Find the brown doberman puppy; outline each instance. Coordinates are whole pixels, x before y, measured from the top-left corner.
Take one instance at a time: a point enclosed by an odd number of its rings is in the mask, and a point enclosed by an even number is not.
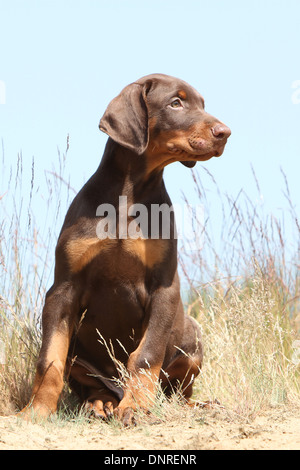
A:
[[[96,416],[109,417],[113,412],[126,426],[134,422],[134,411],[138,408],[148,409],[154,397],[159,380],[167,395],[180,386],[183,396],[188,400],[192,394],[192,387],[202,362],[202,350],[200,330],[197,322],[183,312],[177,268],[177,241],[174,232],[174,218],[171,210],[169,219],[170,237],[162,237],[162,227],[151,237],[137,231],[137,236],[128,237],[127,229],[136,218],[129,211],[125,216],[119,200],[126,201],[128,207],[147,208],[147,226],[151,227],[153,216],[151,209],[154,205],[172,207],[163,180],[163,169],[167,164],[178,161],[189,167],[222,154],[231,129],[204,111],[204,101],[201,95],[184,81],[163,74],[152,74],[128,85],[108,106],[98,126],[109,136],[100,165],[95,173],[76,196],[68,211],[57,243],[54,284],[47,293],[42,319],[43,337],[30,404],[23,411],[27,416],[32,406],[37,414],[45,417],[56,410],[65,374],[71,386]],[[114,229],[103,234],[99,228],[100,221]],[[108,219],[107,215],[111,206],[116,216],[116,221]]]

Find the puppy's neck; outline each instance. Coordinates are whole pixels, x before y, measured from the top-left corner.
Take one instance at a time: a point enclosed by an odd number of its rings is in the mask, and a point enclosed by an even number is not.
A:
[[[159,193],[165,190],[163,179],[163,169],[149,172],[145,155],[139,155],[115,142],[109,137],[106,146],[105,151],[98,169],[97,173],[101,179],[105,176],[113,181],[116,188],[118,187],[120,195],[124,195],[134,202],[141,202],[149,197],[155,197],[155,193]]]

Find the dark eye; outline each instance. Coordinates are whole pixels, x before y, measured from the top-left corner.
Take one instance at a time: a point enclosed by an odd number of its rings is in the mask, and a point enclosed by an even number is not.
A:
[[[176,99],[171,102],[171,107],[174,108],[178,108],[182,107],[182,104],[180,99]]]

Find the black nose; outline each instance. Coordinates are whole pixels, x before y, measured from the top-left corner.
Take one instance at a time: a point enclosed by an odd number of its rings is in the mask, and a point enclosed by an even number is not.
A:
[[[212,126],[211,131],[214,137],[221,140],[222,139],[226,139],[231,135],[231,131],[229,127],[222,123],[217,123],[213,128]]]

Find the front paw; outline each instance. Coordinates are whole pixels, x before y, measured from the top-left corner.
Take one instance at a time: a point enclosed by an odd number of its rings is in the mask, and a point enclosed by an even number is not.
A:
[[[23,420],[28,422],[39,423],[47,420],[53,413],[46,405],[42,404],[29,404],[26,406],[20,411],[16,414],[17,417],[23,419]]]
[[[135,407],[130,406],[126,406],[124,407],[120,404],[114,411],[114,416],[126,427],[131,427],[136,425],[137,423],[136,417],[135,413],[136,411]]]

